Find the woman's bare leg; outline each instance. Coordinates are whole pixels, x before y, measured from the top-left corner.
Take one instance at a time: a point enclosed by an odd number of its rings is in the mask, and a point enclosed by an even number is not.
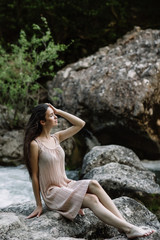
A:
[[[89,185],[88,190],[87,192],[93,194],[97,196],[99,200],[103,205],[106,208],[110,211],[116,216],[125,221],[125,220],[117,208],[114,203],[108,195],[97,181],[93,180],[92,179]]]
[[[82,206],[83,208],[87,208],[91,209],[96,216],[105,223],[109,225],[113,226],[124,231],[126,234],[128,238],[138,237],[142,236],[146,236],[150,235],[153,231],[148,229],[149,230],[144,230],[141,228],[135,226],[121,219],[114,214],[103,206],[99,201],[99,199],[93,194],[86,194],[86,195],[84,198]]]

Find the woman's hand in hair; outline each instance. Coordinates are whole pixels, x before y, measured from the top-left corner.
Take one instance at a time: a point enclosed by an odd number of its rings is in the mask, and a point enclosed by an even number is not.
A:
[[[40,217],[40,216],[42,212],[42,206],[37,206],[35,210],[27,217],[27,219],[35,217]]]
[[[58,114],[58,109],[55,108],[52,104],[48,103],[45,104],[49,105],[50,108],[51,106],[52,110],[53,108],[54,114]]]

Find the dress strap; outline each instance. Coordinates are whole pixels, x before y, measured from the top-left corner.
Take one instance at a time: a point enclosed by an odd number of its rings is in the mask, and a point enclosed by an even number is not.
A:
[[[53,137],[56,143],[59,144],[59,140],[57,136],[55,135],[57,134],[52,134],[51,137]]]
[[[42,147],[43,146],[40,141],[36,138],[36,139],[33,140],[38,144],[38,147],[40,151]]]
[[[43,151],[45,148],[45,152],[46,150],[50,151],[56,148],[57,146],[58,144],[59,146],[59,141],[56,135],[54,134],[53,134],[50,136],[54,139],[55,145],[54,147],[49,147],[43,144],[44,143],[40,141],[42,140],[36,139],[38,138],[34,139],[37,143],[39,148],[39,150]]]

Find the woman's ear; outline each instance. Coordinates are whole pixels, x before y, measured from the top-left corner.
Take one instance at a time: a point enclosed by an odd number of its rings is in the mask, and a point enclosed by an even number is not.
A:
[[[40,123],[43,127],[45,124],[45,120],[40,120]]]

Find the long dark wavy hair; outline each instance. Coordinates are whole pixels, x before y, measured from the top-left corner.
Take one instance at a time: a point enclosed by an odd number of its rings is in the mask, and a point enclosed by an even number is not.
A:
[[[40,104],[33,108],[32,113],[28,122],[25,130],[24,145],[23,149],[24,153],[24,160],[30,176],[32,179],[32,171],[30,161],[30,144],[32,140],[33,140],[41,134],[42,130],[42,126],[40,123],[41,120],[45,120],[45,116],[48,106],[49,108],[48,104]]]

